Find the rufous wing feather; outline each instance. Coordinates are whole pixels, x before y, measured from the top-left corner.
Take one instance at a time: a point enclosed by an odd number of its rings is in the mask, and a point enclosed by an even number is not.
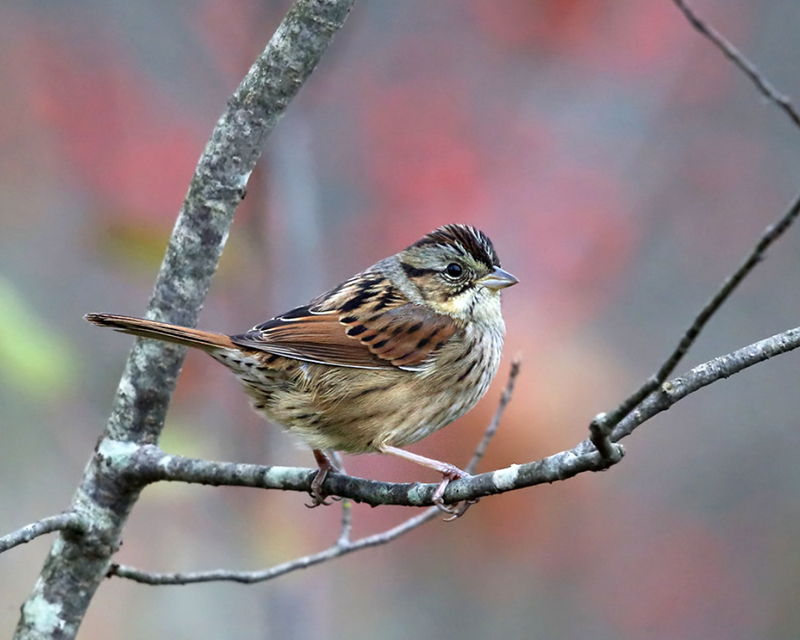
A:
[[[353,314],[340,317],[340,321],[347,327],[346,333],[349,337],[358,339],[361,344],[366,346],[372,354],[399,367],[413,367],[422,363],[436,350],[448,341],[454,335],[456,327],[452,318],[434,312],[423,306],[409,303],[398,308],[361,317]]]
[[[340,366],[375,369],[399,367],[416,371],[432,354],[452,337],[456,329],[455,323],[450,317],[438,314],[423,306],[412,303],[387,281],[377,278],[364,278],[348,282],[338,289],[317,299],[309,306],[301,307],[257,326],[247,333],[231,337],[234,344],[296,359]]]
[[[321,315],[300,315],[300,308],[284,316],[277,317],[243,334],[231,336],[233,343],[241,347],[259,350],[272,354],[304,361],[350,367],[375,369],[390,368],[391,364],[372,355],[368,350],[346,335],[344,326],[339,322],[338,314],[332,313]]]

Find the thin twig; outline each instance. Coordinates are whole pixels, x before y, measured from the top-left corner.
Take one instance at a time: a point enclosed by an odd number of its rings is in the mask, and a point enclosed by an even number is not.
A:
[[[344,497],[341,501],[341,516],[340,533],[336,545],[338,547],[345,547],[351,544],[352,518],[353,512],[352,505],[352,501]]]
[[[497,431],[504,412],[512,397],[516,379],[518,375],[521,363],[521,356],[517,355],[512,362],[507,383],[499,402],[496,411],[475,451],[471,460],[465,468],[466,473],[473,474]],[[450,516],[444,519],[447,523],[463,516],[470,507],[477,502],[477,499],[464,501],[455,505]]]
[[[650,377],[643,385],[612,412],[598,415],[590,425],[591,440],[603,457],[610,458],[615,454],[609,436],[617,424],[651,393],[664,383],[694,342],[708,321],[740,283],[763,257],[768,247],[783,234],[796,218],[800,209],[799,199],[780,220],[766,230],[751,253],[739,268],[722,286],[718,292],[706,305],[686,332],[677,347],[655,375]],[[800,115],[787,96],[780,93],[736,47],[714,28],[699,17],[684,0],[672,0],[695,29],[707,38],[753,82],[761,93],[785,112],[796,126],[800,126]]]
[[[738,68],[754,83],[763,96],[783,110],[796,126],[800,126],[800,115],[788,97],[779,92],[739,50],[719,32],[699,17],[687,4],[684,0],[672,0],[695,29],[707,38]]]
[[[437,507],[431,507],[391,529],[380,533],[365,537],[343,546],[335,545],[321,552],[292,560],[262,571],[239,571],[221,570],[181,573],[150,573],[123,565],[112,565],[107,576],[116,576],[151,585],[179,585],[215,581],[228,581],[249,584],[270,580],[300,569],[304,569],[366,548],[386,544],[429,521],[441,513]]]
[[[639,426],[659,413],[666,410],[685,397],[713,383],[731,376],[778,355],[786,354],[800,347],[800,326],[775,335],[742,348],[726,355],[720,356],[695,367],[690,371],[663,384],[657,393],[652,394],[619,424],[611,435],[611,441],[616,442],[629,435]]]
[[[601,414],[594,419],[590,425],[591,439],[600,453],[606,458],[611,447],[609,436],[615,427],[649,395],[664,383],[690,348],[714,313],[719,309],[735,289],[764,257],[769,247],[787,230],[800,214],[800,196],[783,216],[764,231],[753,249],[739,267],[723,284],[718,291],[699,313],[691,326],[687,329],[676,348],[656,373],[652,376],[633,394],[610,413]]]
[[[85,533],[87,526],[85,519],[75,512],[65,512],[65,513],[49,516],[4,536],[0,537],[0,553],[6,551],[19,545],[27,543],[40,536],[57,531],[68,530],[78,533]]]
[[[344,497],[340,502],[341,510],[340,531],[336,546],[347,546],[351,542],[350,537],[352,529],[352,520],[353,514],[352,501]],[[337,451],[331,451],[329,452],[338,471],[343,474],[347,474],[341,454]]]
[[[469,474],[474,474],[480,461],[485,454],[492,439],[497,431],[504,412],[512,397],[517,376],[518,376],[521,364],[521,356],[517,355],[512,362],[507,383],[492,419],[474,453],[472,458],[464,470]]]
[[[270,580],[294,571],[312,566],[363,549],[385,544],[435,518],[440,512],[437,506],[431,507],[389,530],[362,538],[354,542],[349,540],[352,527],[352,501],[344,497],[341,504],[342,512],[340,533],[335,545],[318,553],[296,559],[262,571],[241,571],[219,570],[184,573],[152,573],[121,565],[112,565],[107,575],[126,578],[139,582],[154,585],[180,585],[200,582],[217,581],[232,581],[248,584]],[[521,363],[520,357],[516,357],[512,363],[507,383],[494,415],[465,470],[472,474],[485,453],[491,440],[497,431],[504,411],[511,399]],[[344,470],[340,457],[334,459],[343,474]]]

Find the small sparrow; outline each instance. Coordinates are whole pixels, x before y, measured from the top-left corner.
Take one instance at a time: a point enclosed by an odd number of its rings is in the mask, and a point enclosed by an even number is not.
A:
[[[94,313],[85,316],[88,321],[126,333],[201,349],[234,372],[252,400],[254,410],[298,436],[312,448],[319,469],[310,488],[314,506],[325,503],[321,485],[334,466],[324,451],[390,454],[430,468],[443,475],[432,502],[445,512],[454,513],[441,499],[449,481],[469,475],[455,466],[400,449],[437,431],[469,411],[486,392],[498,369],[506,329],[501,313],[500,290],[519,282],[502,268],[490,238],[471,226],[456,224],[440,227],[399,253],[386,258],[308,303],[263,323],[242,334],[225,335],[134,317]]]

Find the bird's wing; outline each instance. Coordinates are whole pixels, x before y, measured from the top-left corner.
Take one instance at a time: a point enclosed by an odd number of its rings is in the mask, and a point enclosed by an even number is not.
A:
[[[412,371],[419,370],[424,362],[454,335],[456,326],[452,318],[434,312],[425,306],[412,303],[384,277],[363,275],[347,282],[304,307],[300,307],[257,326],[246,333],[230,337],[234,344],[293,359],[345,367],[380,369],[397,367]]]

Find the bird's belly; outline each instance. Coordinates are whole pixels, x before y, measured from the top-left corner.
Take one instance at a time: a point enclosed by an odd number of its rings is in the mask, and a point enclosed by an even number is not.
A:
[[[256,411],[298,436],[312,448],[336,450],[348,453],[379,452],[383,446],[401,447],[418,441],[449,424],[470,410],[486,392],[499,365],[499,349],[476,343],[451,354],[443,353],[436,367],[424,372],[415,372],[398,369],[372,370],[321,365],[282,358],[266,367],[253,365],[250,361],[235,362],[225,361],[226,365],[234,369],[248,394]]]

